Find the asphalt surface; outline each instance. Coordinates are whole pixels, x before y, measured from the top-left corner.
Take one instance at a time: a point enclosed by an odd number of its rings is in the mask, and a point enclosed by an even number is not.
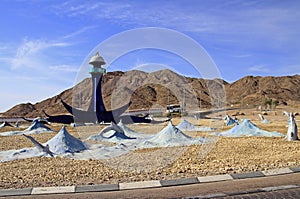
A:
[[[274,176],[253,178],[239,179],[215,182],[194,184],[179,186],[173,186],[157,188],[149,188],[125,190],[114,191],[96,192],[77,193],[59,194],[37,195],[10,196],[4,198],[28,198],[45,199],[56,198],[65,199],[70,198],[75,199],[108,198],[196,198],[268,198],[300,198],[300,173],[291,173],[293,174],[278,175]]]
[[[244,199],[248,198],[250,199],[259,198],[276,199],[274,198],[283,199],[299,199],[300,197],[300,188],[290,188],[286,189],[280,190],[266,192],[262,192],[245,194],[236,195],[232,196],[223,197],[221,198],[228,199]]]

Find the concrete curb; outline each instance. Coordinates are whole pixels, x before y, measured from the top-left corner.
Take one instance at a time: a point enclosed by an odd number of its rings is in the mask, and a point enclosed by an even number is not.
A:
[[[284,168],[269,170],[261,172],[254,172],[235,174],[230,174],[199,177],[191,178],[187,178],[166,180],[162,180],[144,181],[113,184],[86,185],[67,186],[49,187],[41,187],[18,189],[0,189],[0,197],[5,196],[40,195],[50,194],[73,193],[93,192],[116,191],[133,189],[154,188],[173,186],[187,185],[190,184],[207,183],[240,179],[253,178],[257,178],[269,176],[288,174],[300,172],[300,167],[295,167],[291,168]],[[300,185],[291,185],[287,186],[273,187],[268,187],[250,191],[251,193],[260,192],[264,192],[283,189],[300,188]],[[236,195],[242,193],[217,193],[212,195],[200,196],[196,196],[199,198],[211,198],[215,197]]]

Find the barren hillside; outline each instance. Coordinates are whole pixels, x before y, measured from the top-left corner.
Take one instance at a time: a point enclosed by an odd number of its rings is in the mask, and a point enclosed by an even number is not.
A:
[[[238,104],[240,103],[252,105],[255,104],[259,105],[260,102],[265,98],[275,99],[279,101],[279,103],[287,104],[292,105],[300,101],[300,75],[291,76],[271,77],[273,76],[264,77],[256,76],[258,77],[248,76],[243,78],[233,83],[226,86],[226,92],[227,100],[228,104]]]
[[[131,110],[135,109],[164,108],[167,104],[182,103],[184,99],[188,109],[194,110],[201,105],[201,108],[207,108],[222,103],[228,105],[247,105],[256,106],[261,104],[264,98],[276,99],[282,104],[287,104],[291,105],[300,103],[300,75],[276,77],[259,77],[247,76],[230,84],[220,79],[212,80],[185,77],[177,74],[169,70],[163,70],[150,73],[134,70],[135,71],[122,72],[118,71],[114,72],[110,72],[105,75],[102,82],[103,96],[107,109],[116,108],[132,101]],[[1,115],[11,117],[22,116],[29,117],[44,116],[42,109],[50,114],[61,114],[66,112],[60,101],[60,98],[78,108],[87,109],[91,99],[92,91],[92,84],[89,78],[84,80],[74,87],[66,90],[58,95],[35,104],[26,103],[17,105]]]

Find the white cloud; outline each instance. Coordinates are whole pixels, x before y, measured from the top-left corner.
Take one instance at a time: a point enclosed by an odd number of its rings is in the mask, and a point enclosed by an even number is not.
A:
[[[231,55],[232,57],[239,58],[246,58],[254,56],[251,54],[237,54],[235,55]]]
[[[47,49],[59,47],[65,47],[70,45],[70,44],[63,42],[55,42],[43,40],[31,40],[25,39],[19,47],[17,47],[16,54],[11,60],[11,67],[12,69],[16,69],[21,67],[32,68],[40,67],[42,62],[43,62],[41,59],[44,55],[43,51]]]
[[[77,73],[79,70],[79,68],[73,65],[69,65],[63,64],[64,65],[60,65],[50,66],[49,69],[56,71],[66,72]]]
[[[255,65],[250,67],[247,69],[251,72],[260,72],[267,73],[271,71],[265,66],[267,65]]]
[[[85,26],[87,27],[83,27],[78,30],[75,31],[64,36],[62,37],[65,39],[67,39],[72,38],[81,34],[89,30],[96,28],[98,26]]]
[[[278,48],[281,42],[290,42],[300,31],[298,23],[300,15],[296,6],[290,3],[286,3],[275,2],[271,4],[267,2],[255,1],[247,2],[239,0],[232,0],[223,2],[217,1],[198,2],[193,1],[182,4],[177,1],[168,2],[164,1],[147,2],[131,1],[128,2],[120,1],[103,2],[99,1],[90,1],[79,4],[75,1],[69,1],[58,8],[59,12],[72,17],[88,17],[97,20],[104,20],[112,23],[131,28],[150,26],[171,28],[177,30],[205,34],[210,34],[210,38],[221,43],[225,39],[224,36],[231,42],[245,42],[249,45],[249,41],[253,40],[268,41],[268,45],[273,45]]]
[[[10,47],[8,44],[4,43],[0,43],[0,51],[2,55],[2,52],[6,51],[11,48]]]
[[[69,16],[76,17],[76,16],[89,15],[100,17],[106,17],[104,18],[110,17],[114,13],[119,13],[118,16],[122,15],[126,9],[130,9],[131,5],[127,3],[121,2],[123,3],[117,2],[111,2],[105,1],[107,2],[95,1],[86,1],[79,4],[76,2],[72,1],[68,1],[60,5],[54,7],[55,11],[59,14],[65,14]]]

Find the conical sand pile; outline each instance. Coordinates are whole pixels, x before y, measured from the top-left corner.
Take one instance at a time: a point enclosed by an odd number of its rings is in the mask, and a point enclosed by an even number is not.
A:
[[[214,128],[204,126],[198,127],[197,127],[183,118],[182,118],[180,123],[176,126],[177,128],[183,131],[211,131],[216,129]]]
[[[276,132],[270,132],[263,130],[259,128],[249,120],[248,119],[244,119],[240,124],[227,131],[219,133],[217,133],[217,135],[222,136],[234,137],[251,136],[272,137],[280,137],[284,136],[283,134]]]
[[[201,138],[193,138],[185,134],[179,129],[170,122],[169,122],[167,126],[162,130],[154,136],[146,141],[143,142],[141,148],[158,147],[178,146],[185,146],[193,144],[199,144],[203,143],[203,139]]]
[[[48,143],[50,151],[56,154],[72,153],[81,151],[86,149],[86,147],[82,141],[74,137],[70,134],[68,132],[65,127],[66,126],[63,126],[56,136],[55,136],[51,139],[44,145],[47,145]]]
[[[38,121],[40,120],[34,120],[30,126],[28,128],[23,131],[9,131],[0,133],[1,136],[10,136],[26,134],[36,134],[48,132],[53,132],[53,130],[46,126],[41,122]]]
[[[136,139],[131,137],[130,137],[124,134],[126,133],[117,125],[113,123],[112,124],[102,129],[100,133],[96,135],[89,136],[87,139],[89,140],[102,141],[113,142],[117,142],[115,143],[121,142],[125,140],[129,140]]]

